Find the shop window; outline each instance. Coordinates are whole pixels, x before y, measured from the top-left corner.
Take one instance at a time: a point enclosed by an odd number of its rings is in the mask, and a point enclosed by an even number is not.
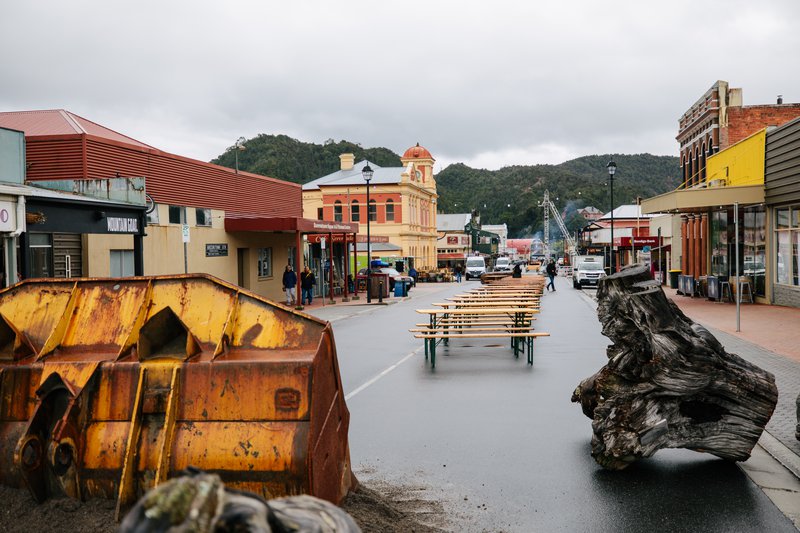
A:
[[[351,221],[354,222],[359,222],[360,220],[360,207],[358,201],[354,200],[351,205]]]
[[[394,204],[393,200],[389,199],[386,202],[386,218],[387,222],[391,222],[395,220],[394,211]]]
[[[132,250],[110,250],[110,273],[111,277],[125,277],[134,275],[134,254]]]
[[[159,212],[157,204],[153,204],[153,208],[152,211],[146,214],[147,225],[159,225]]]
[[[777,244],[776,251],[776,272],[775,281],[779,284],[791,285],[796,286],[800,285],[800,205],[789,208],[776,209],[776,240]]]
[[[30,257],[30,275],[35,278],[42,277],[53,277],[53,251],[51,234],[44,234],[30,233],[28,237],[29,241]]]
[[[370,223],[371,222],[373,222],[377,221],[377,206],[376,202],[373,198],[369,203],[369,214],[368,214]]]
[[[272,277],[272,248],[259,248],[258,250],[257,273],[258,277],[262,278],[265,277]]]
[[[169,205],[169,224],[186,224],[187,220],[186,217],[186,208],[182,206],[177,206]]]
[[[211,209],[205,208],[195,208],[196,218],[196,226],[212,226]]]
[[[334,221],[338,222],[342,222],[343,220],[343,212],[342,205],[341,201],[337,200],[334,204]]]

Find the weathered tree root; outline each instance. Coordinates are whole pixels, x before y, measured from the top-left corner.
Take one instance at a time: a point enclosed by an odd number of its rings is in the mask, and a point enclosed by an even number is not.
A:
[[[776,407],[778,393],[773,375],[729,352],[706,329],[687,318],[652,279],[646,267],[636,265],[602,280],[598,289],[598,316],[602,324],[602,333],[614,343],[607,348],[608,363],[594,375],[583,380],[573,392],[572,401],[581,403],[584,414],[592,420],[592,457],[605,468],[619,470],[639,458],[650,456],[662,448],[686,448],[712,454],[728,460],[746,461]]]

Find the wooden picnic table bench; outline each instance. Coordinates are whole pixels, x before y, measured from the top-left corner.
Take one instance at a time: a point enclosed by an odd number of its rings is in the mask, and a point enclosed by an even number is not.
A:
[[[486,338],[509,337],[515,357],[519,356],[519,351],[528,352],[528,363],[532,365],[532,342],[535,337],[550,335],[530,332],[530,321],[539,310],[530,306],[516,306],[488,307],[481,306],[471,308],[444,309],[416,309],[418,313],[429,315],[428,331],[416,333],[414,338],[423,338],[425,345],[425,355],[426,361],[430,355],[432,368],[435,368],[435,350],[437,343],[442,342],[447,345],[451,338]],[[465,332],[467,323],[463,322],[459,324],[457,320],[482,318],[485,317],[505,317],[501,327],[513,328],[513,331],[501,331],[469,333]],[[455,326],[456,331],[450,331]]]

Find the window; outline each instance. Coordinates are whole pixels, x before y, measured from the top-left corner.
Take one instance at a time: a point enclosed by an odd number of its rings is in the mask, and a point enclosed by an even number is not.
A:
[[[258,277],[272,277],[272,248],[261,248],[258,250],[258,254],[257,273]]]
[[[775,281],[779,284],[791,285],[796,286],[800,285],[800,204],[791,207],[776,209],[775,228],[777,246],[776,251],[776,274]]]
[[[195,208],[196,218],[196,226],[212,226],[211,209],[205,208]]]
[[[32,277],[52,277],[53,273],[53,251],[51,238],[51,234],[43,234],[31,233],[29,236],[30,260],[30,271]]]
[[[351,221],[354,222],[359,222],[360,220],[360,208],[359,204],[357,200],[353,200],[351,206]]]
[[[177,206],[169,205],[169,224],[186,224],[186,208],[182,206]]]
[[[110,273],[111,277],[119,277],[134,276],[134,255],[132,250],[110,250]]]
[[[377,206],[376,202],[373,198],[369,203],[369,221],[374,223],[377,219]]]
[[[159,225],[159,212],[157,204],[153,204],[153,210],[146,214],[147,225]]]
[[[322,220],[324,219],[324,215],[323,208],[317,208],[317,218],[318,220]]]
[[[393,221],[395,220],[394,213],[394,204],[393,200],[389,199],[386,202],[386,218],[387,222]]]
[[[342,205],[341,201],[337,200],[334,204],[334,221],[338,222],[342,222],[343,220],[343,216]]]

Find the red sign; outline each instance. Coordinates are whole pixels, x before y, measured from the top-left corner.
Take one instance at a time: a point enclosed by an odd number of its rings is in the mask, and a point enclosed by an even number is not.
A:
[[[659,244],[657,236],[642,236],[640,237],[633,237],[633,241],[636,248],[640,248],[646,246],[657,247]],[[617,246],[624,247],[631,247],[631,237],[620,237]]]
[[[325,239],[327,243],[333,242],[334,243],[340,243],[344,242],[344,238],[343,234],[334,234],[330,235],[320,234],[307,234],[307,240],[309,243],[316,244],[320,243],[322,239]],[[371,243],[388,243],[389,240],[388,236],[371,235],[370,240]],[[362,243],[367,243],[367,236],[358,234],[356,237],[357,242]],[[348,242],[352,243],[353,239],[348,235]]]

